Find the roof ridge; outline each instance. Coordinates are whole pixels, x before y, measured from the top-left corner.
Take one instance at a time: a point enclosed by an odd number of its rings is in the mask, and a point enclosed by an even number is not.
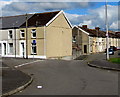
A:
[[[51,11],[53,12],[49,12],[37,13],[34,14],[43,14],[52,13],[61,12],[59,11]]]
[[[23,14],[21,15],[10,16],[6,16],[0,17],[1,18],[9,18],[14,17],[25,16],[26,14]],[[27,14],[28,15],[35,15],[33,14]]]
[[[50,13],[61,12],[59,11],[52,11],[54,12],[49,12],[37,13],[32,13],[34,14],[30,13],[32,14],[27,14],[28,13],[19,15],[9,16],[4,16],[0,17],[1,18],[8,18],[21,16],[25,16],[26,14],[28,15],[41,14]]]

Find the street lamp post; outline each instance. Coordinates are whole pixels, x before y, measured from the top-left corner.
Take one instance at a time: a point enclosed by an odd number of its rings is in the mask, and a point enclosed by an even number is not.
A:
[[[109,39],[108,28],[108,24],[107,11],[107,0],[106,0],[105,11],[106,9],[105,13],[106,11],[106,51],[107,49],[106,56],[106,60],[109,60]]]

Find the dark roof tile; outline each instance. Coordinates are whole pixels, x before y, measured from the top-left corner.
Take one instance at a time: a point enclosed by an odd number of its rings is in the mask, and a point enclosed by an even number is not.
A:
[[[41,13],[37,13],[33,15],[29,20],[28,18],[28,27],[35,26],[43,26],[47,24],[51,19],[57,15],[60,11],[54,11],[56,12],[51,12]],[[21,27],[25,27],[26,24],[24,23],[25,24],[21,25]]]
[[[0,22],[0,28],[3,29],[14,28],[12,27],[16,28],[20,27],[25,21],[26,19],[26,15],[17,15],[19,16],[14,16],[0,17],[1,24]],[[32,17],[34,15],[32,14],[28,14],[28,18]]]

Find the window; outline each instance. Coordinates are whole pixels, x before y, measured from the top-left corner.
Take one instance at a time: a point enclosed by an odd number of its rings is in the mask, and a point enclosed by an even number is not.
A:
[[[76,36],[73,36],[73,42],[76,42]]]
[[[12,54],[13,54],[13,43],[9,43],[9,53]]]
[[[9,29],[9,39],[12,39],[13,37],[13,35],[11,34],[13,34],[11,29],[10,31]]]
[[[32,54],[36,54],[37,53],[36,46],[36,40],[33,40],[31,44],[32,46]]]
[[[25,33],[24,30],[20,30],[20,37],[23,38],[25,37]]]
[[[36,29],[32,29],[31,33],[32,31],[32,38],[36,38]]]

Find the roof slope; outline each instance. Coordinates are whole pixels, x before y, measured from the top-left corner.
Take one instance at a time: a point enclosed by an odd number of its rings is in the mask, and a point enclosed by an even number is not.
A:
[[[13,28],[17,28],[21,26],[25,21],[26,19],[26,15],[20,15],[16,16],[10,16],[4,17],[0,17],[0,29],[6,29]],[[34,15],[32,14],[28,14],[28,19]]]
[[[89,36],[96,37],[101,37],[105,38],[106,36],[106,32],[104,31],[99,30],[95,29],[91,29],[84,27],[80,27],[79,25],[79,29],[80,28],[90,34],[89,35]],[[119,38],[119,35],[115,34],[116,33],[112,31],[112,34],[111,31],[109,31],[109,37],[112,38]]]
[[[52,12],[38,13],[34,14],[29,20],[28,18],[28,27],[37,26],[42,26],[46,25],[49,21],[57,15],[60,11],[54,11],[56,12]],[[25,27],[26,25],[26,24],[25,22],[22,26],[21,24],[21,27]]]
[[[4,17],[0,17],[0,21],[3,21],[1,22],[0,23],[0,29],[11,29],[9,28],[14,29],[12,28],[26,27],[26,15],[28,19],[27,23],[28,21],[28,27],[44,26],[47,26],[54,20],[62,13],[65,15],[63,11],[53,11],[55,12],[50,12],[40,13],[30,14],[24,15],[12,16]],[[66,16],[65,17],[70,26],[72,27],[72,26]]]

